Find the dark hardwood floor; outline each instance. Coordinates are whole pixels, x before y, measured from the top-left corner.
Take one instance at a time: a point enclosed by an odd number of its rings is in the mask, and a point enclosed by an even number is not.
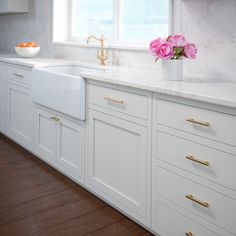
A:
[[[77,236],[81,235],[108,236],[148,236],[152,235],[135,223],[96,197],[31,154],[1,134],[0,135],[0,236],[25,236],[29,235],[48,236]]]

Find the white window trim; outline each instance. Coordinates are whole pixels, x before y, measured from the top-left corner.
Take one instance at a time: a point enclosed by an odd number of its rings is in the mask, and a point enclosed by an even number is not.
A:
[[[181,29],[182,21],[182,11],[181,13],[182,5],[182,0],[169,0],[170,4],[168,5],[170,6],[169,13],[169,34],[181,34],[182,32],[182,27]],[[69,41],[55,41],[53,38],[53,4],[54,0],[51,0],[51,33],[50,39],[51,45],[60,46],[82,47],[87,48],[98,48],[100,47],[99,43],[93,42],[95,43],[90,43],[89,45],[84,41],[85,42],[81,42],[75,41],[77,42]],[[110,43],[105,41],[105,48],[108,49],[130,50],[135,51],[147,51],[149,45],[144,45],[132,44],[132,42],[126,43]],[[117,23],[120,19],[119,20],[119,15],[117,9],[119,3],[120,5],[120,1],[113,0],[114,4],[116,5],[113,9],[118,14],[113,14],[114,18],[113,19],[114,21],[116,38],[118,38],[118,33],[119,35],[120,30],[115,27],[122,24],[117,24]],[[67,38],[69,38],[68,36],[70,31],[69,27],[67,33]],[[66,18],[71,21],[71,17]],[[71,0],[68,0],[70,3],[71,5]],[[71,25],[68,22],[67,25]]]

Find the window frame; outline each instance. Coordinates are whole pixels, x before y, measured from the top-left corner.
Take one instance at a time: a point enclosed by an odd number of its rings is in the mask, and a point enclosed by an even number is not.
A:
[[[146,51],[149,46],[142,43],[138,44],[137,42],[128,42],[116,41],[119,39],[119,35],[121,24],[119,23],[121,19],[120,20],[121,2],[123,0],[112,0],[114,5],[113,10],[114,37],[117,40],[113,41],[105,41],[105,48],[116,49],[133,50]],[[71,38],[72,16],[71,12],[72,6],[72,0],[67,0],[68,3],[66,15],[67,15],[66,24],[67,28],[65,38],[64,40],[55,40],[53,31],[52,29],[51,37],[51,41],[53,45],[77,46],[82,47],[93,48],[97,48],[100,46],[98,42],[93,42],[87,45],[86,38]],[[181,8],[182,0],[169,0],[169,34],[176,33],[181,33],[181,25],[182,21],[181,14]],[[52,5],[51,12],[52,18],[51,25],[53,30],[54,21],[53,12],[54,14],[54,1],[58,0],[52,0]]]

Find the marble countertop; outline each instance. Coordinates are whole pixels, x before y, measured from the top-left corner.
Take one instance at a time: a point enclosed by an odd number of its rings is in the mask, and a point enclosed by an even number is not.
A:
[[[182,81],[169,81],[163,80],[161,74],[159,76],[157,72],[148,70],[140,70],[140,68],[117,68],[116,70],[105,72],[93,71],[95,72],[83,72],[82,75],[84,78],[126,86],[149,91],[154,92],[195,100],[226,106],[236,108],[236,82],[202,81],[191,78],[186,78]]]
[[[103,71],[96,70],[87,72],[82,72],[81,76],[88,79],[115,84],[126,86],[149,91],[191,99],[210,103],[220,105],[236,108],[236,82],[224,82],[204,80],[200,80],[192,78],[186,78],[182,81],[167,81],[162,79],[162,75],[160,71],[148,68],[132,67],[127,68],[123,67],[115,67],[111,70]],[[71,65],[90,65],[82,63],[64,59],[35,58],[31,59],[18,58],[18,57],[10,55],[0,55],[0,61],[28,67],[44,67],[48,66]]]
[[[71,60],[63,59],[45,58],[41,58],[37,57],[33,58],[26,58],[18,57],[17,55],[5,54],[0,54],[0,62],[10,63],[13,64],[27,67],[31,68],[40,67],[52,66],[63,65],[61,64],[65,65],[73,63],[73,61]]]

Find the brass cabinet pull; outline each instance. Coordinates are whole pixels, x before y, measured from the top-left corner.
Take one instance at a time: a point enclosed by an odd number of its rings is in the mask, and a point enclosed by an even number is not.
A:
[[[210,125],[210,123],[209,122],[205,122],[193,119],[194,118],[188,118],[186,121],[190,122],[194,124],[203,125],[201,126],[209,127]]]
[[[57,122],[61,121],[60,120],[60,119],[56,117],[53,119]]]
[[[210,207],[208,206],[210,205],[206,202],[199,200],[195,198],[191,195],[186,195],[186,198],[206,208]]]
[[[120,104],[124,104],[124,102],[125,101],[116,99],[109,97],[105,97],[104,99],[108,101]]]
[[[194,235],[190,232],[186,232],[185,235],[188,236],[192,236]]]
[[[211,164],[207,161],[202,161],[197,159],[193,156],[188,156],[185,158],[194,162],[196,162],[205,166],[209,166]]]
[[[14,73],[14,77],[15,76],[19,78],[23,78],[25,77],[21,74]]]
[[[56,121],[54,122],[59,122],[61,120],[59,118],[55,117],[50,117],[50,119]]]

